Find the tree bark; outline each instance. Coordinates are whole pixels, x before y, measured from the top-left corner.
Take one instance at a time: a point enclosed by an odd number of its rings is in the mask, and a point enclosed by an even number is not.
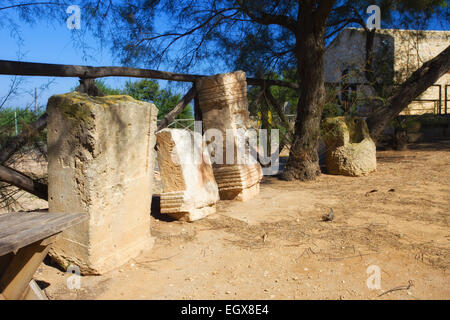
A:
[[[194,82],[193,85],[194,89],[195,87],[194,104],[194,109],[193,107],[194,114],[194,120],[197,121],[202,121],[203,119],[201,110],[199,102],[198,91],[196,88],[196,86]],[[203,132],[203,127],[202,130]]]
[[[426,62],[407,79],[399,88],[393,96],[388,99],[385,105],[377,109],[367,120],[368,125],[371,137],[375,140],[381,135],[385,127],[404,109],[418,96],[424,92],[440,78],[450,70],[450,45],[447,48],[434,58]]]
[[[91,78],[83,78],[79,79],[80,85],[74,90],[81,93],[85,93],[90,96],[96,97],[97,96],[103,97],[104,95],[102,91],[95,85],[95,80]]]
[[[19,188],[32,194],[44,200],[48,201],[48,186],[37,181],[13,169],[0,165],[0,180],[7,183]]]
[[[329,13],[327,10],[322,10],[321,15],[318,17],[319,9],[314,10],[315,2],[306,0],[299,3],[299,17],[298,21],[302,22],[296,35],[297,39],[295,51],[296,58],[299,63],[298,71],[300,76],[300,82],[301,86],[299,100],[297,108],[297,115],[293,140],[288,161],[285,169],[280,176],[282,180],[313,180],[320,174],[320,170],[318,152],[318,148],[320,133],[320,124],[323,107],[325,100],[324,73],[324,68],[323,55],[325,51],[325,46],[324,39],[326,19]],[[324,5],[332,6],[335,1],[322,1]]]

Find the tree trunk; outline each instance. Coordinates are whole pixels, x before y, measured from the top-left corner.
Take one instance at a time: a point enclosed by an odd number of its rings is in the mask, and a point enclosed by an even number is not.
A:
[[[403,83],[392,97],[390,97],[385,105],[377,109],[367,120],[368,125],[371,137],[375,140],[381,135],[385,127],[404,109],[418,96],[424,92],[440,78],[450,70],[450,46],[449,46],[437,56],[423,64],[423,66],[417,70]]]
[[[81,93],[85,93],[90,96],[96,97],[99,96],[103,98],[104,94],[95,84],[95,79],[89,78],[80,78],[79,83],[80,81],[80,85],[74,90]]]
[[[299,33],[297,40],[297,46],[295,51],[296,57],[299,63],[299,70],[301,88],[297,110],[297,115],[293,140],[287,165],[280,177],[285,180],[314,180],[320,173],[318,152],[318,148],[320,133],[320,124],[323,106],[325,101],[324,70],[323,55],[325,50],[324,37],[324,26],[317,26],[313,22],[305,21]]]
[[[374,53],[373,49],[376,29],[372,29],[374,30],[366,31],[365,56],[365,69],[364,71],[366,79],[371,85],[375,87],[377,82],[376,79],[374,71]],[[379,94],[378,90],[377,92],[376,90],[377,94]]]

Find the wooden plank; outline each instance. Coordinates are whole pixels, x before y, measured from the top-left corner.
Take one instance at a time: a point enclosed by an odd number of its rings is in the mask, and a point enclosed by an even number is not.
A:
[[[5,299],[11,300],[20,299],[22,298],[34,274],[49,251],[50,245],[45,246],[41,245],[42,240],[41,240],[21,248],[12,260],[5,272],[0,277],[0,291]]]
[[[58,216],[49,218],[42,220],[30,221],[25,224],[25,229],[23,225],[17,225],[1,235],[0,236],[0,255],[14,251],[33,242],[37,241],[60,232],[65,229],[84,220],[85,216],[73,214],[59,214]]]
[[[196,90],[194,98],[194,109],[193,107],[195,121],[202,121],[202,114],[199,102],[198,94],[198,90],[197,89]],[[195,83],[194,82],[194,86],[196,89],[195,85]],[[204,131],[204,129],[201,130]],[[203,132],[202,133],[203,135]]]
[[[41,219],[47,215],[48,215],[48,212],[18,212],[16,213],[8,213],[0,215],[0,237],[5,232],[17,225],[25,225],[29,222],[34,221]]]
[[[13,219],[9,221],[8,225],[13,226],[6,230],[3,225],[0,225],[0,256],[16,250],[35,242],[56,234],[66,229],[87,219],[87,215],[78,213],[56,213],[41,212],[37,213],[29,213],[26,215],[34,215],[37,217],[26,217],[28,218],[25,223],[19,224]],[[9,213],[7,215],[17,215],[18,222],[24,219],[21,214]]]
[[[24,62],[18,61],[0,60],[0,74],[9,75],[36,76],[65,77],[92,78],[97,78],[114,76],[127,77],[149,78],[185,82],[193,82],[198,79],[206,76],[204,75],[183,74],[147,69],[143,69],[124,67],[116,67],[112,66],[102,67],[98,67],[74,65],[68,65]],[[295,89],[299,89],[299,84],[277,80],[272,80],[247,78],[247,84],[252,85],[265,86],[274,85],[288,87]]]
[[[38,213],[25,213],[17,214],[17,217],[6,222],[0,225],[0,239],[2,239],[21,231],[26,230],[40,226],[44,225],[56,219],[67,218],[58,214],[59,215],[52,216],[47,212],[42,212]]]
[[[9,213],[1,213],[0,216],[0,228],[2,228],[3,224],[9,221],[16,219],[18,219],[15,215],[23,214],[24,215],[31,214],[36,215],[42,213],[48,213],[48,210],[44,210],[40,211],[34,211],[30,212],[26,211],[21,211]]]
[[[39,220],[43,220],[65,218],[70,218],[74,216],[79,215],[79,213],[51,213],[47,211],[41,211],[39,212],[24,212],[6,213],[0,215],[0,238],[2,233],[15,226],[20,224],[25,225],[29,222]]]
[[[63,229],[67,228],[81,220],[76,217],[75,218],[69,217],[54,217],[56,218],[42,220],[32,221],[28,222],[25,226],[19,224],[12,228],[0,234],[0,243],[4,243],[11,240],[15,238],[22,239],[21,236],[23,237],[34,236],[35,233],[36,236],[43,235],[42,238],[49,236],[48,232],[54,230],[56,234]]]

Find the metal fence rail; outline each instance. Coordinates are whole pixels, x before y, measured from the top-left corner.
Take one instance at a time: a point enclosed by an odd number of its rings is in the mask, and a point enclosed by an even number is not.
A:
[[[449,95],[449,91],[450,84],[433,84],[423,93],[425,94],[433,87],[438,88],[437,98],[433,99],[427,98],[422,98],[418,97],[410,102],[412,103],[419,102],[417,103],[426,102],[434,102],[433,112],[434,114],[445,115],[450,113],[449,105],[448,101],[450,101]],[[362,86],[366,86],[370,87],[370,84],[364,83],[354,82],[356,83],[325,83],[326,87],[331,88],[334,86],[335,88],[340,87],[342,92],[344,86],[353,86],[356,93],[360,92]],[[416,107],[415,110],[420,111],[426,111],[432,108],[425,108],[421,109]],[[365,100],[362,98],[357,98],[357,100]],[[443,90],[444,92],[444,97],[442,94]]]
[[[187,119],[175,119],[171,122],[169,124],[167,127],[168,128],[173,128],[186,129],[193,130],[195,118],[189,118]],[[158,126],[161,121],[162,120],[158,120]]]

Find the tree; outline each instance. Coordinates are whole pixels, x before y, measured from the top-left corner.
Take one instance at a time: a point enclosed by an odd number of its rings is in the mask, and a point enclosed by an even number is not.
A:
[[[367,30],[365,10],[369,5],[376,4],[380,6],[384,25],[392,27],[405,27],[420,23],[417,27],[423,28],[434,14],[441,16],[448,14],[443,0],[421,0],[395,1],[389,0],[371,1],[313,1],[225,1],[207,0],[194,2],[190,1],[156,1],[145,10],[139,9],[138,1],[129,1],[127,7],[121,8],[123,25],[128,30],[113,42],[125,63],[142,63],[158,65],[163,62],[172,62],[176,67],[187,69],[197,62],[220,57],[230,67],[237,69],[241,68],[253,76],[262,70],[270,77],[269,69],[279,73],[293,68],[298,76],[292,80],[300,84],[296,123],[289,160],[281,178],[308,180],[314,179],[320,173],[317,152],[321,114],[324,103],[323,68],[322,57],[325,49],[324,40],[348,25],[358,25],[365,29],[367,34],[366,49],[366,64],[365,73],[368,80],[379,93],[384,89],[378,80],[373,48],[374,30]],[[144,13],[150,16],[163,10],[174,23],[168,29],[157,32]]]
[[[378,103],[378,107],[373,114],[369,115],[367,120],[371,136],[376,140],[381,134],[387,125],[418,96],[422,93],[448,71],[448,54],[443,53],[431,61],[425,62],[423,66],[413,73],[406,70],[394,76],[392,68],[393,63],[383,50],[375,50],[374,43],[377,30],[368,28],[362,14],[369,5],[379,5],[384,28],[425,30],[433,19],[443,22],[449,20],[448,2],[444,0],[410,0],[406,1],[380,0],[356,1],[347,0],[340,2],[338,7],[334,9],[329,19],[326,38],[330,38],[347,26],[358,26],[364,31],[366,39],[365,44],[365,66],[362,71],[368,84],[374,89],[374,98]],[[424,37],[421,33],[417,31],[417,37]],[[395,89],[394,84],[400,84],[399,88]],[[430,71],[426,69],[432,67]]]
[[[325,22],[336,0],[315,0],[281,1],[257,0],[253,1],[237,0],[202,0],[198,1],[184,0],[156,0],[152,1],[134,0],[114,3],[110,1],[84,1],[81,8],[86,20],[82,30],[93,30],[102,39],[108,41],[126,64],[141,64],[158,66],[163,62],[172,61],[176,69],[187,69],[197,62],[213,58],[216,66],[218,56],[229,66],[248,61],[246,72],[250,74],[262,66],[265,71],[272,65],[276,71],[287,66],[297,69],[301,86],[293,145],[289,162],[284,173],[285,179],[313,179],[320,173],[317,152],[320,117],[324,94],[322,57],[324,50]],[[156,12],[168,15],[167,21],[174,21],[164,31],[154,24]],[[55,15],[59,6],[67,1],[56,1],[53,7],[46,6]],[[250,52],[258,63],[251,67]],[[18,7],[23,14],[27,14],[25,7]]]
[[[225,61],[230,61],[229,65],[240,66],[247,66],[245,71],[251,74],[261,69],[266,70],[270,67],[277,71],[288,66],[297,70],[298,76],[297,80],[301,85],[294,136],[289,161],[283,174],[283,179],[298,179],[307,180],[314,179],[320,172],[317,152],[320,120],[324,96],[323,71],[323,55],[325,48],[324,37],[327,18],[334,4],[335,0],[271,1],[264,0],[250,1],[226,1],[205,0],[196,2],[188,1],[160,1],[164,6],[171,20],[176,21],[172,29],[165,32],[157,33],[143,16],[145,11],[139,9],[138,1],[130,1],[134,4],[127,7],[129,22],[128,27],[121,40],[126,42],[120,47],[124,62],[132,63],[148,56],[147,63],[159,64],[164,59],[172,59],[176,67],[188,68],[197,61],[219,56]],[[175,44],[180,54],[172,57],[166,54]]]
[[[188,70],[198,62],[210,62],[214,68],[220,63],[230,68],[243,68],[250,76],[260,70],[272,70],[280,74],[282,70],[295,69],[299,77],[294,80],[300,84],[296,123],[290,157],[282,178],[308,180],[314,179],[320,173],[317,152],[320,121],[324,102],[323,63],[322,57],[325,49],[325,38],[333,36],[343,28],[354,23],[365,25],[365,8],[373,1],[327,0],[288,0],[280,1],[258,0],[251,1],[237,0],[131,0],[115,3],[105,0],[83,1],[81,8],[85,18],[81,32],[93,31],[104,42],[110,44],[113,51],[127,65],[159,66],[163,63],[168,63],[176,69]],[[441,8],[444,1],[432,0],[413,0],[403,1],[382,0],[374,2],[380,5],[385,22],[413,20],[430,8]],[[67,1],[55,1],[56,5],[47,11],[57,13],[56,7]],[[166,22],[154,23],[162,15]],[[368,52],[369,69],[374,69]]]

